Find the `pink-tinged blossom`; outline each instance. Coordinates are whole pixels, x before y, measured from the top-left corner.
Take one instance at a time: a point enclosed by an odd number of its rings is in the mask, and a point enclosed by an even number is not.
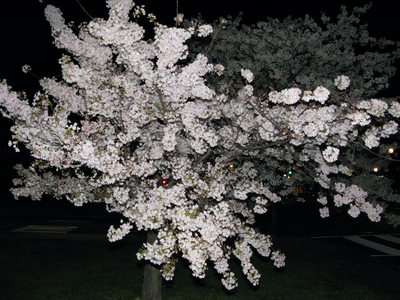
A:
[[[379,117],[383,117],[385,112],[388,108],[388,106],[386,102],[376,99],[371,99],[370,102],[370,107],[368,110],[369,113],[375,116]]]
[[[32,69],[32,67],[28,65],[25,65],[22,67],[22,71],[25,73],[27,73],[31,71]]]
[[[320,197],[316,200],[323,205],[327,205],[328,201],[327,202],[327,197],[326,196]]]
[[[11,89],[7,84],[4,79],[0,86],[0,105],[7,107],[7,112],[2,111],[3,116],[15,118],[13,117],[17,117],[23,120],[28,120],[30,117],[33,110],[29,105],[28,101],[19,100],[16,92],[9,90]]]
[[[187,45],[182,44],[192,36],[187,30],[180,28],[168,28],[165,26],[158,26],[156,30],[155,44],[157,48],[157,52],[158,58],[157,65],[159,69],[172,68],[175,63],[179,60],[185,59],[187,56]]]
[[[343,193],[345,190],[346,186],[345,184],[341,182],[337,182],[336,184],[335,182],[335,190],[340,193]]]
[[[400,103],[396,101],[393,101],[390,105],[390,106],[389,110],[388,110],[391,115],[397,118],[399,118],[400,116]]]
[[[121,221],[121,225],[120,227],[116,229],[112,226],[109,229],[107,235],[108,239],[112,242],[120,240],[126,235],[128,234],[133,227],[130,223],[122,223],[122,220]]]
[[[287,104],[289,105],[297,103],[300,99],[300,96],[302,91],[298,88],[292,88],[288,89],[285,89],[280,92],[274,91],[270,92],[269,95],[269,100],[274,103],[281,104]]]
[[[319,130],[316,124],[312,122],[306,125],[302,128],[305,134],[309,137],[316,137],[319,132]]]
[[[368,195],[368,193],[356,185],[352,185],[347,187],[342,183],[335,183],[335,189],[343,195],[337,194],[334,197],[334,202],[336,207],[340,207],[343,205],[350,205],[349,215],[356,216],[357,209],[362,210],[360,211],[367,212],[360,207],[363,207],[364,203],[369,203],[365,201],[365,200]],[[356,208],[355,208],[351,205],[356,205]],[[373,210],[373,213],[376,213],[376,210]]]
[[[347,116],[347,118],[351,120],[353,122],[350,124],[355,125],[365,126],[369,124],[370,124],[371,120],[369,114],[366,114],[368,113],[357,111],[356,111],[349,113]]]
[[[331,163],[337,160],[338,159],[339,151],[340,153],[339,149],[334,147],[328,146],[323,152],[323,156],[326,161]]]
[[[198,33],[197,33],[199,37],[203,37],[207,36],[213,32],[213,29],[211,25],[205,24],[207,25],[203,25],[198,28]]]
[[[252,82],[254,78],[254,76],[252,72],[250,70],[246,69],[242,69],[241,71],[241,75],[245,78],[248,83]]]
[[[336,77],[334,82],[338,89],[341,90],[346,90],[350,85],[350,80],[348,76],[341,75],[341,76]]]
[[[351,175],[351,171],[348,167],[343,165],[339,165],[338,167],[338,171],[343,174],[347,175]]]
[[[323,104],[328,100],[330,93],[330,91],[324,87],[320,86],[313,91],[313,98],[314,100],[319,102]]]
[[[154,160],[162,158],[163,154],[163,148],[158,145],[156,145],[150,149],[149,154],[150,159],[156,159]]]
[[[47,20],[50,24],[52,28],[52,31],[56,34],[61,32],[66,27],[64,18],[62,17],[62,13],[59,8],[56,7],[51,5],[47,5],[45,9],[45,15]]]
[[[278,91],[272,91],[268,94],[269,100],[270,101],[274,103],[280,103],[282,102],[281,95]]]
[[[177,133],[179,129],[176,124],[170,124],[170,125],[165,127],[164,130],[164,136],[162,141],[163,145],[165,151],[172,151],[175,149],[176,143],[176,138],[175,134]]]
[[[369,149],[379,146],[379,142],[380,138],[376,135],[377,133],[377,129],[375,130],[369,130],[364,134],[363,139],[366,147],[371,148]]]
[[[178,23],[178,24],[183,22],[184,14],[180,13],[175,17],[174,16],[174,21]]]
[[[234,273],[232,272],[225,272],[222,280],[221,279],[222,283],[227,290],[231,290],[237,287],[238,285],[238,283]]]
[[[271,256],[271,259],[275,262],[272,264],[278,268],[284,267],[285,265],[285,260],[286,258],[284,254],[279,251],[274,251]]]
[[[308,102],[314,99],[313,94],[313,92],[311,91],[304,91],[303,93],[302,100],[306,102]]]
[[[253,86],[249,85],[247,85],[242,89],[245,94],[250,97],[251,96],[253,95]]]
[[[356,205],[350,204],[350,209],[348,210],[348,214],[354,218],[358,217],[360,213],[360,211],[358,207]]]
[[[300,96],[302,91],[298,88],[289,88],[291,89],[286,89],[282,91],[281,92],[281,98],[283,103],[289,105],[294,104],[300,100]]]
[[[391,135],[393,135],[397,133],[398,131],[398,124],[392,120],[390,120],[390,121],[383,125],[380,129],[380,137],[384,138],[388,138]]]
[[[343,196],[337,194],[335,195],[334,196],[334,202],[336,207],[341,207],[343,204]]]
[[[46,17],[50,24],[52,28],[52,34],[55,38],[55,43],[58,48],[64,48],[68,50],[76,55],[85,57],[90,58],[99,63],[104,63],[111,58],[111,50],[107,47],[102,46],[100,43],[91,37],[86,35],[84,39],[80,39],[73,34],[72,29],[66,26],[60,10],[52,5],[48,5],[45,10]]]
[[[386,102],[376,99],[372,99],[367,101],[366,100],[358,102],[357,104],[357,108],[366,110],[368,113],[374,116],[379,117],[383,117],[385,112],[388,108],[388,106]]]
[[[325,207],[319,209],[319,210],[321,217],[321,218],[325,218],[329,217],[329,208],[325,206]]]
[[[224,66],[220,64],[216,64],[214,67],[214,69],[218,76],[221,76],[223,73],[225,69],[225,67]]]

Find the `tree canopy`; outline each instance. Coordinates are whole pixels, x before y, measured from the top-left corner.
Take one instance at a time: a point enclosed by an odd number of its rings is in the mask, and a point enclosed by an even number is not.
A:
[[[154,240],[145,244],[136,256],[161,267],[162,276],[169,281],[173,278],[175,262],[179,253],[188,260],[194,276],[204,278],[208,260],[212,261],[226,288],[233,289],[238,284],[229,266],[231,256],[239,258],[244,273],[252,284],[257,285],[261,276],[251,263],[253,251],[270,258],[276,267],[284,267],[284,254],[273,248],[271,237],[253,228],[255,214],[264,214],[272,204],[295,192],[294,186],[306,182],[319,185],[320,216],[328,217],[330,207],[345,207],[352,218],[364,212],[373,223],[380,220],[387,202],[399,202],[399,196],[392,191],[390,178],[380,178],[370,167],[386,168],[391,159],[388,150],[398,147],[389,137],[397,134],[400,105],[395,99],[366,99],[386,87],[388,78],[395,72],[390,63],[399,56],[398,48],[387,53],[375,52],[355,53],[355,45],[368,46],[398,47],[398,43],[370,38],[364,27],[356,28],[357,14],[366,9],[357,9],[349,16],[343,11],[337,24],[322,18],[328,29],[322,30],[312,19],[279,21],[273,20],[238,30],[235,22],[229,23],[224,34],[213,37],[212,25],[186,21],[183,27],[168,27],[158,23],[156,17],[130,1],[107,0],[109,19],[96,18],[76,28],[66,24],[59,9],[49,4],[45,11],[56,46],[67,51],[59,60],[63,78],[44,78],[40,80],[42,89],[30,100],[23,93],[12,91],[5,80],[0,84],[0,103],[3,115],[13,121],[11,146],[25,145],[35,159],[29,167],[16,166],[19,176],[12,191],[15,197],[29,196],[37,201],[45,194],[66,198],[77,206],[92,202],[105,202],[108,211],[123,215],[120,228],[109,227],[109,241],[121,239],[133,228],[157,233]],[[144,16],[154,25],[154,38],[144,39],[145,29],[134,20]],[[210,36],[214,39],[210,52],[204,51],[202,43],[189,43]],[[297,170],[291,177],[283,175],[293,166]],[[396,225],[398,216],[388,214],[388,220]]]

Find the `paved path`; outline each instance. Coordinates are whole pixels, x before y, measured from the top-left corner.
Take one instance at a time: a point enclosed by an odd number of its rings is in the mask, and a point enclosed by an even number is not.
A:
[[[73,218],[73,216],[59,216],[53,219],[45,218],[36,218],[30,219],[23,216],[8,216],[6,221],[3,216],[4,225],[0,231],[0,239],[57,239],[80,240],[96,240],[108,242],[107,233],[108,229],[111,224],[118,225],[120,218],[99,218],[91,216],[87,216],[82,218]],[[350,233],[342,235],[321,235],[315,234],[314,239],[328,240],[338,246],[343,245],[369,255],[374,258],[382,259],[400,267],[400,233],[396,232],[383,233],[379,232],[364,234]],[[128,240],[144,242],[146,239],[146,232],[132,232],[123,239]],[[301,235],[305,238],[310,237],[309,233],[306,229]],[[281,237],[285,237],[288,233],[284,232]]]
[[[40,222],[35,222],[35,224],[29,224],[18,227],[5,232],[0,233],[0,238],[11,239],[57,239],[80,240],[102,240],[107,241],[107,232],[110,225],[103,224],[99,224],[93,220],[56,219]],[[139,241],[146,241],[146,233],[133,231],[127,236],[124,239]]]
[[[355,235],[331,236],[317,236],[311,238],[318,239],[325,239],[336,240],[339,242],[346,241],[345,245],[367,254],[372,257],[385,259],[384,260],[395,264],[400,267],[400,233],[398,234],[377,234]]]

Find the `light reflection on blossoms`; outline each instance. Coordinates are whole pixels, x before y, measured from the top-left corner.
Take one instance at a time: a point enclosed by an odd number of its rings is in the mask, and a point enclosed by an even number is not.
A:
[[[160,266],[165,279],[172,280],[178,253],[189,262],[193,276],[204,278],[208,260],[212,262],[227,289],[235,288],[238,281],[228,265],[232,255],[239,259],[244,273],[253,285],[259,284],[261,276],[250,261],[254,251],[271,259],[275,267],[284,267],[285,255],[273,248],[271,237],[254,230],[255,214],[265,214],[270,206],[293,192],[296,175],[289,180],[273,173],[284,165],[296,163],[308,178],[324,190],[333,190],[334,197],[319,196],[321,218],[329,217],[329,206],[349,206],[348,212],[353,218],[363,212],[373,221],[379,221],[384,207],[368,201],[368,193],[356,184],[349,184],[347,179],[351,174],[351,164],[344,159],[347,149],[362,141],[367,148],[379,147],[381,139],[397,133],[397,120],[388,120],[382,123],[380,118],[399,117],[400,105],[395,101],[388,103],[376,99],[360,101],[357,105],[337,105],[330,99],[331,91],[321,85],[308,92],[296,87],[270,92],[264,99],[254,96],[254,74],[248,69],[240,70],[246,84],[238,93],[219,94],[206,84],[205,75],[215,72],[219,76],[223,76],[224,66],[210,64],[206,56],[200,53],[190,61],[186,41],[193,37],[211,34],[211,27],[204,25],[198,28],[171,28],[155,23],[155,41],[143,41],[144,30],[139,24],[129,21],[129,12],[134,6],[131,0],[107,1],[110,11],[108,20],[96,19],[81,27],[78,36],[66,25],[59,9],[49,5],[45,11],[57,47],[66,49],[71,55],[60,58],[63,80],[45,78],[40,81],[44,92],[36,95],[33,103],[21,98],[3,81],[0,85],[0,104],[5,110],[2,115],[14,119],[12,147],[19,142],[26,145],[36,160],[29,168],[16,167],[20,176],[13,191],[15,197],[24,196],[40,199],[44,193],[64,197],[78,206],[91,202],[104,202],[108,211],[122,214],[124,218],[119,228],[110,227],[108,237],[111,242],[121,239],[135,226],[138,230],[157,231],[155,243],[145,243],[136,257]],[[348,82],[345,75],[334,82],[342,91]],[[136,7],[135,15],[146,13],[143,7]]]

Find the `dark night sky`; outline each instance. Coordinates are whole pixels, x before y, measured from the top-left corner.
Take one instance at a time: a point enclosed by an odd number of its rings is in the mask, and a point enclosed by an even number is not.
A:
[[[59,74],[58,60],[62,52],[53,46],[50,34],[50,28],[44,16],[43,11],[45,6],[37,0],[13,0],[3,3],[0,12],[0,20],[2,41],[0,67],[0,79],[6,78],[15,89],[24,90],[32,88],[32,93],[38,89],[38,84],[36,79],[21,72],[22,65],[29,64],[33,66],[33,72],[40,77],[51,76]],[[201,13],[204,19],[211,22],[221,16],[231,15],[235,17],[243,10],[244,16],[244,23],[250,24],[270,17],[282,19],[289,15],[293,17],[301,17],[308,13],[317,20],[320,16],[320,11],[325,11],[333,20],[340,11],[340,2],[334,1],[271,1],[249,0],[232,5],[233,1],[213,1],[207,0],[197,1],[179,0],[179,11],[187,16],[196,16]],[[383,1],[375,1],[372,8],[366,16],[362,19],[362,23],[368,23],[371,35],[377,37],[384,36],[391,39],[397,39],[398,33],[397,8],[396,1],[387,1],[390,5]],[[161,23],[173,26],[176,7],[176,0],[151,1],[139,0],[137,4],[145,4],[148,12],[153,12]],[[61,8],[67,21],[74,20],[76,24],[90,20],[75,0],[46,0],[46,2]],[[108,11],[105,5],[105,1],[99,0],[79,0],[91,16],[106,18]],[[355,6],[361,6],[369,1],[363,0],[345,2],[349,9]]]
[[[1,41],[0,54],[0,80],[5,79],[16,90],[26,90],[30,96],[40,88],[37,79],[32,76],[22,73],[21,68],[25,63],[33,66],[33,72],[40,77],[51,77],[60,73],[58,63],[62,51],[55,48],[52,44],[52,39],[50,33],[50,27],[45,19],[43,12],[45,6],[37,0],[13,0],[11,1],[3,1],[0,11]],[[205,0],[199,1],[179,0],[179,11],[187,17],[196,17],[198,13],[202,14],[204,19],[211,22],[221,16],[225,17],[229,15],[237,16],[241,10],[244,14],[244,23],[249,24],[264,20],[269,16],[275,18],[283,19],[290,14],[295,18],[308,14],[318,21],[322,10],[334,20],[340,11],[341,2],[333,1],[269,1],[251,0],[235,2],[231,1]],[[400,40],[397,1],[375,1],[371,10],[363,17],[361,24],[368,23],[371,35],[375,37],[386,37],[390,39]],[[145,4],[147,12],[153,12],[157,17],[158,21],[167,25],[173,25],[176,8],[176,0],[151,1],[139,0],[136,4]],[[8,179],[1,184],[10,185],[11,181],[8,171],[12,161],[11,156],[18,161],[18,156],[9,154],[12,150],[8,149],[7,142],[10,138],[9,128],[11,123],[0,117],[1,134],[0,143],[0,153],[2,157],[2,167],[1,176],[7,175]],[[46,0],[47,3],[60,7],[67,22],[72,21],[76,24],[90,20],[75,0]],[[104,0],[79,0],[91,16],[106,18],[108,12]],[[361,6],[370,1],[344,1],[350,12],[354,6]],[[8,168],[3,168],[6,163]]]

